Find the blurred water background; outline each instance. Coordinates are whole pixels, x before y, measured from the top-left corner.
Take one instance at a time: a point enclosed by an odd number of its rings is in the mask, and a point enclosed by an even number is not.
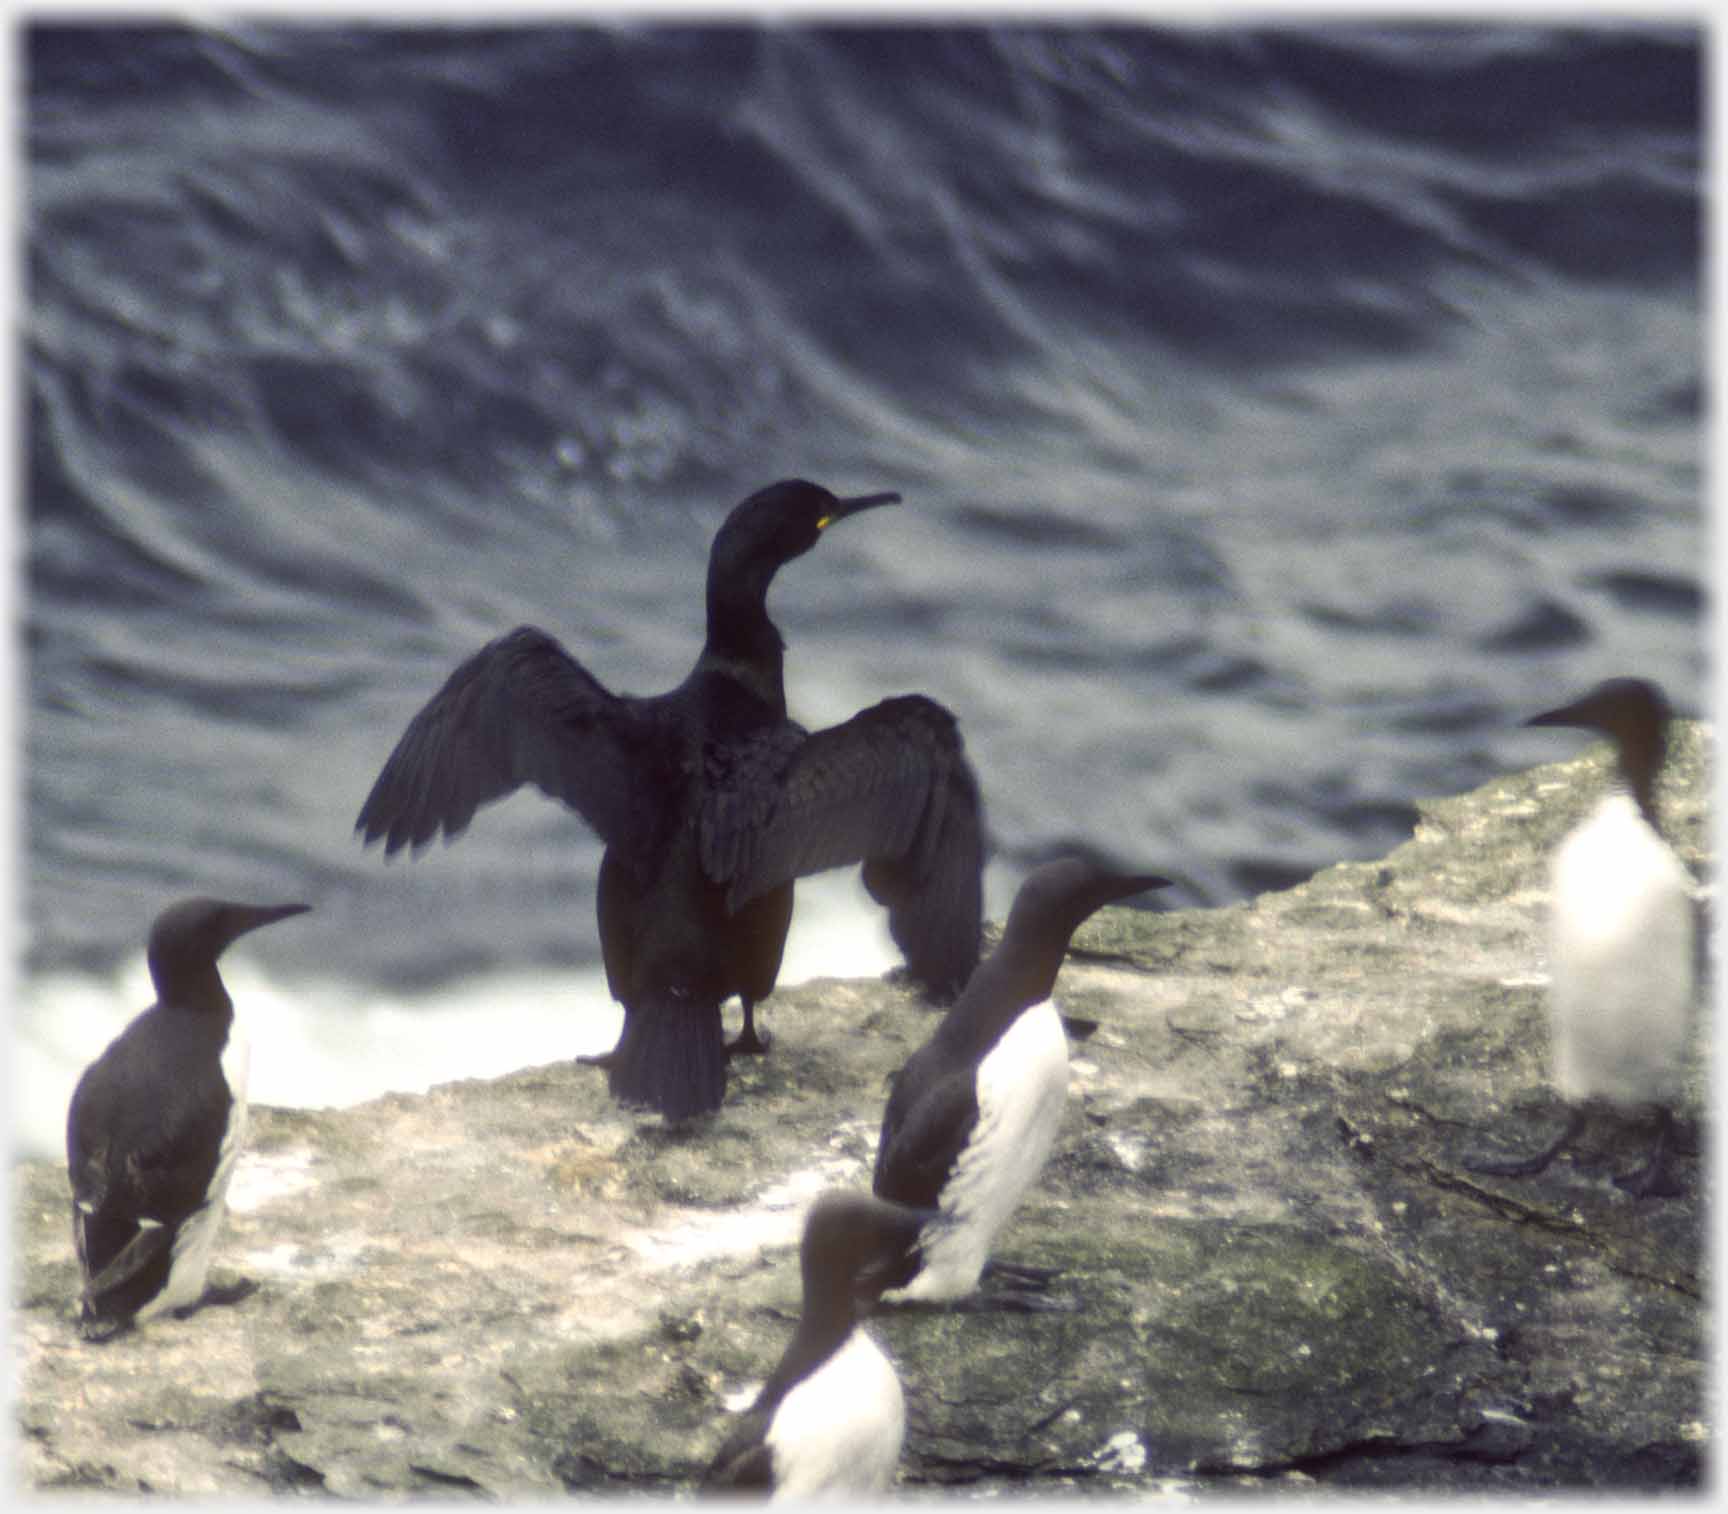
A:
[[[483,813],[459,844],[388,865],[352,837],[354,813],[403,725],[461,657],[522,621],[545,626],[615,689],[652,693],[679,680],[699,645],[707,543],[731,504],[776,477],[905,494],[905,506],[845,524],[776,582],[794,716],[815,727],[892,693],[921,689],[958,713],[990,807],[992,913],[1037,860],[1079,846],[1180,878],[1176,907],[1232,902],[1407,838],[1413,801],[1577,749],[1518,722],[1608,673],[1652,675],[1693,715],[1709,694],[1703,431],[1701,30],[1676,24],[1342,21],[1329,24],[681,24],[632,19],[501,25],[41,20],[21,28],[23,829],[14,1074],[19,1148],[52,1152],[75,1074],[150,996],[140,944],[158,909],[193,891],[317,908],[236,948],[226,973],[253,1025],[255,1099],[335,1104],[598,1049],[614,1035],[592,916],[599,848],[576,818],[531,791]],[[853,874],[803,884],[785,980],[881,971],[895,954]]]

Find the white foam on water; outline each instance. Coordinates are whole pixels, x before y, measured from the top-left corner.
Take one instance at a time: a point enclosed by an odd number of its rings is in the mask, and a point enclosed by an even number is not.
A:
[[[418,1092],[459,1079],[485,1078],[605,1050],[615,1042],[622,1019],[600,969],[537,971],[500,966],[496,970],[421,993],[393,993],[341,981],[286,982],[263,972],[241,944],[222,960],[222,973],[253,1044],[250,1099],[255,1104],[295,1107],[345,1107],[393,1092]],[[65,1115],[74,1086],[84,1069],[154,996],[141,952],[111,976],[52,972],[22,981],[16,1004],[12,1053],[14,1155],[63,1159]],[[853,870],[802,881],[779,983],[787,987],[818,977],[877,977],[898,962],[881,910],[870,902]]]

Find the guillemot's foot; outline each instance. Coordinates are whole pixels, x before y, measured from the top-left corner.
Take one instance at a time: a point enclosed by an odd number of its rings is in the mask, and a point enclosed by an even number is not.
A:
[[[981,1279],[1001,1278],[1031,1288],[1042,1288],[1061,1275],[1062,1269],[1040,1267],[993,1258],[986,1261],[981,1273]]]
[[[85,1316],[77,1322],[77,1332],[81,1339],[90,1344],[107,1344],[132,1331],[136,1326],[131,1316],[119,1318],[100,1316]]]
[[[578,1055],[573,1059],[576,1064],[604,1069],[609,1069],[616,1063],[616,1049],[601,1053],[583,1054]]]
[[[1070,1296],[1053,1296],[1037,1288],[994,1288],[975,1293],[955,1302],[951,1307],[957,1311],[967,1313],[1009,1312],[1014,1313],[1054,1313],[1079,1312],[1082,1307],[1079,1300]]]
[[[1614,1183],[1634,1198],[1661,1197],[1677,1197],[1684,1193],[1684,1188],[1672,1171],[1669,1160],[1674,1134],[1674,1121],[1671,1112],[1664,1109],[1659,1114],[1657,1136],[1648,1158],[1642,1166],[1632,1172],[1616,1177]]]
[[[1468,1171],[1485,1175],[1516,1178],[1534,1176],[1546,1170],[1561,1151],[1572,1145],[1585,1126],[1588,1112],[1581,1107],[1573,1111],[1564,1130],[1549,1146],[1530,1156],[1522,1158],[1494,1158],[1482,1157],[1466,1160],[1464,1165]]]
[[[1653,1159],[1634,1171],[1614,1178],[1615,1185],[1635,1198],[1679,1197],[1685,1193],[1684,1185],[1676,1178],[1667,1162]]]
[[[1466,1160],[1463,1164],[1468,1171],[1481,1175],[1514,1178],[1530,1177],[1543,1172],[1551,1165],[1556,1152],[1547,1150],[1526,1158],[1510,1159],[1481,1158]]]
[[[232,1283],[226,1284],[209,1283],[199,1298],[190,1304],[174,1309],[172,1313],[176,1319],[186,1319],[203,1308],[227,1306],[238,1303],[259,1291],[260,1285],[255,1279],[242,1277]]]

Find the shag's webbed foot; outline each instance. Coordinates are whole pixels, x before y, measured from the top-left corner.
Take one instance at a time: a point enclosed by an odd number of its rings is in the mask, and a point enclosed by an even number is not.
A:
[[[616,1048],[602,1053],[580,1054],[573,1059],[577,1065],[591,1066],[603,1069],[610,1069],[616,1062]]]
[[[728,1058],[744,1055],[764,1055],[769,1051],[773,1039],[771,1034],[757,1031],[752,1025],[746,1025],[739,1035],[727,1042],[725,1048]]]
[[[740,993],[743,1019],[742,1028],[738,1036],[725,1043],[725,1050],[728,1058],[745,1055],[765,1055],[772,1044],[772,1035],[766,1032],[758,1032],[754,1022],[754,1000]]]

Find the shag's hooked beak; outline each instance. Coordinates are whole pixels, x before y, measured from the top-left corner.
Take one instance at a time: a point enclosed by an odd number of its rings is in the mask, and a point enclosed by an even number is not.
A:
[[[834,507],[818,521],[818,529],[825,529],[834,522],[879,506],[901,503],[901,495],[891,490],[859,496],[836,499]]]

